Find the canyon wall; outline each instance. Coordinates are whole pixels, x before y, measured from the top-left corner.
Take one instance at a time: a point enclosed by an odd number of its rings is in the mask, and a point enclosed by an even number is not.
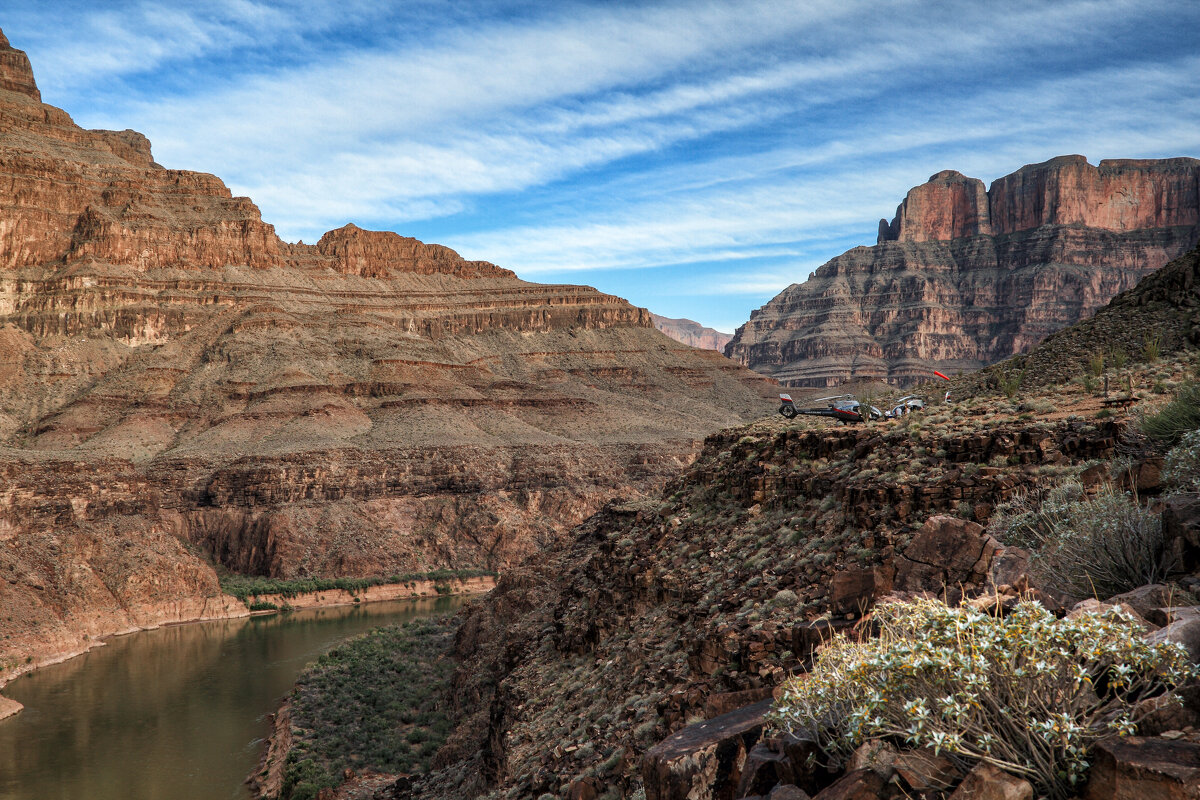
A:
[[[807,282],[790,286],[753,314],[725,349],[730,357],[790,386],[833,386],[852,379],[874,379],[903,384],[929,377],[934,369],[949,373],[975,369],[1029,349],[1050,334],[1089,316],[1107,301],[1191,247],[1200,235],[1200,160],[1189,158],[1153,160],[1105,160],[1093,167],[1081,156],[1065,156],[1022,168],[995,181],[987,191],[981,181],[947,169],[910,191],[891,222],[881,219],[877,245],[855,248],[821,266]]]
[[[608,500],[654,489],[693,459],[705,434],[769,411],[768,381],[719,355],[680,345],[654,330],[648,312],[590,287],[531,284],[490,263],[465,260],[448,248],[348,224],[310,245],[282,242],[249,198],[235,197],[216,176],[158,166],[146,138],[134,132],[80,129],[64,111],[41,103],[27,57],[0,38],[0,401],[0,608],[0,681],[31,663],[77,652],[105,633],[201,616],[234,613],[219,592],[211,561],[233,571],[283,577],[392,574],[444,567],[503,567],[551,544]]]
[[[699,323],[689,319],[679,319],[663,317],[652,313],[651,318],[654,325],[657,329],[673,339],[689,346],[704,349],[711,349],[722,353],[725,347],[732,338],[732,334],[723,333],[712,328],[704,327]]]

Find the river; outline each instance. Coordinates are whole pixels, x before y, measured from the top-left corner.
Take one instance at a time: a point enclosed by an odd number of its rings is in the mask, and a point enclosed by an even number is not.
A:
[[[267,718],[290,688],[303,667],[341,640],[374,627],[456,610],[463,598],[445,597],[304,610],[289,614],[173,626],[110,639],[106,645],[58,665],[46,667],[12,681],[2,692],[26,706],[21,713],[0,722],[0,797],[4,800],[245,800],[250,796],[242,781],[256,767],[269,726]]]

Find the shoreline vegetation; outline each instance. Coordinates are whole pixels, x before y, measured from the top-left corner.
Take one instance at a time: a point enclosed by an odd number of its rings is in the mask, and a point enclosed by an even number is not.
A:
[[[284,800],[315,800],[324,790],[339,786],[348,772],[402,774],[427,771],[433,757],[450,732],[450,720],[440,700],[453,674],[454,662],[451,653],[458,621],[450,616],[381,627],[337,645],[305,669],[279,713],[275,729],[258,771],[248,780],[256,796]]]
[[[394,599],[390,597],[371,598],[369,590],[379,587],[402,586],[417,591],[422,583],[431,585],[437,595],[460,594],[464,584],[475,579],[497,579],[497,571],[476,568],[456,569],[441,569],[420,573],[407,573],[361,578],[352,577],[280,579],[221,572],[219,576],[222,592],[241,600],[251,612],[268,612],[322,604],[320,595],[331,592],[345,593],[350,598],[349,602],[369,601],[373,599]],[[339,597],[329,604],[338,604],[347,600]]]

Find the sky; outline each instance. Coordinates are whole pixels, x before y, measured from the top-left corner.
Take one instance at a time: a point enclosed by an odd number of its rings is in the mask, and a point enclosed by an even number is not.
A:
[[[1199,2],[1192,0],[1014,0],[978,2],[819,0],[628,2],[265,0],[182,2],[0,0],[0,26],[13,45],[28,52],[45,102],[64,108],[84,128],[135,129],[148,135],[159,164],[218,174],[236,195],[249,195],[285,240],[310,242],[348,222],[448,245],[468,258],[492,261],[531,281],[592,285],[661,314],[731,331],[777,293],[850,247],[875,244],[879,218],[891,218],[908,189],[949,168],[989,182],[1024,165],[1075,152],[1090,159],[1200,156]]]

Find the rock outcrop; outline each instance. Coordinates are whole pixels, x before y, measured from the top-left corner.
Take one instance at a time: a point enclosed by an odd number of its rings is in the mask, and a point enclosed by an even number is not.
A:
[[[1154,160],[1104,160],[1095,168],[1081,156],[1066,156],[1023,168],[994,182],[986,192],[981,181],[947,170],[910,191],[891,222],[881,221],[877,245],[855,248],[823,265],[803,284],[793,284],[760,309],[736,333],[725,351],[733,358],[790,386],[832,386],[851,379],[874,379],[903,384],[931,376],[933,369],[949,372],[975,369],[1028,350],[1050,334],[1085,318],[1115,296],[1190,248],[1200,236],[1200,160],[1189,158]]]
[[[492,264],[465,260],[448,248],[348,225],[309,245],[282,242],[249,199],[235,196],[213,175],[163,168],[154,162],[148,140],[133,131],[83,131],[61,110],[41,103],[26,56],[0,37],[0,365],[0,605],[0,680],[31,663],[79,651],[100,635],[159,622],[226,612],[209,560],[233,570],[281,577],[384,574],[466,566],[501,568],[545,546],[610,500],[656,488],[694,458],[705,433],[762,414],[767,381],[717,354],[682,346],[653,330],[648,312],[588,287],[531,284]]]
[[[722,353],[733,335],[721,332],[711,328],[705,327],[692,320],[667,318],[651,313],[652,322],[657,329],[673,339],[687,345],[703,349],[711,349]]]
[[[1060,469],[1112,454],[1121,428],[1116,425],[963,419],[950,426],[851,428],[768,420],[709,436],[703,456],[654,501],[610,505],[579,527],[563,549],[504,573],[494,591],[464,612],[455,650],[461,664],[446,699],[456,725],[431,774],[395,796],[426,799],[488,796],[633,796],[642,788],[647,797],[736,797],[769,789],[771,756],[757,751],[756,709],[716,716],[763,700],[782,679],[810,664],[813,652],[834,634],[859,627],[858,613],[836,613],[838,576],[852,570],[891,572],[911,591],[969,589],[968,583],[946,588],[944,581],[986,582],[1000,555],[978,525],[945,514],[969,514],[1034,487],[1045,465]],[[833,777],[825,775],[801,788],[815,797]],[[583,780],[592,794],[569,794]]]

